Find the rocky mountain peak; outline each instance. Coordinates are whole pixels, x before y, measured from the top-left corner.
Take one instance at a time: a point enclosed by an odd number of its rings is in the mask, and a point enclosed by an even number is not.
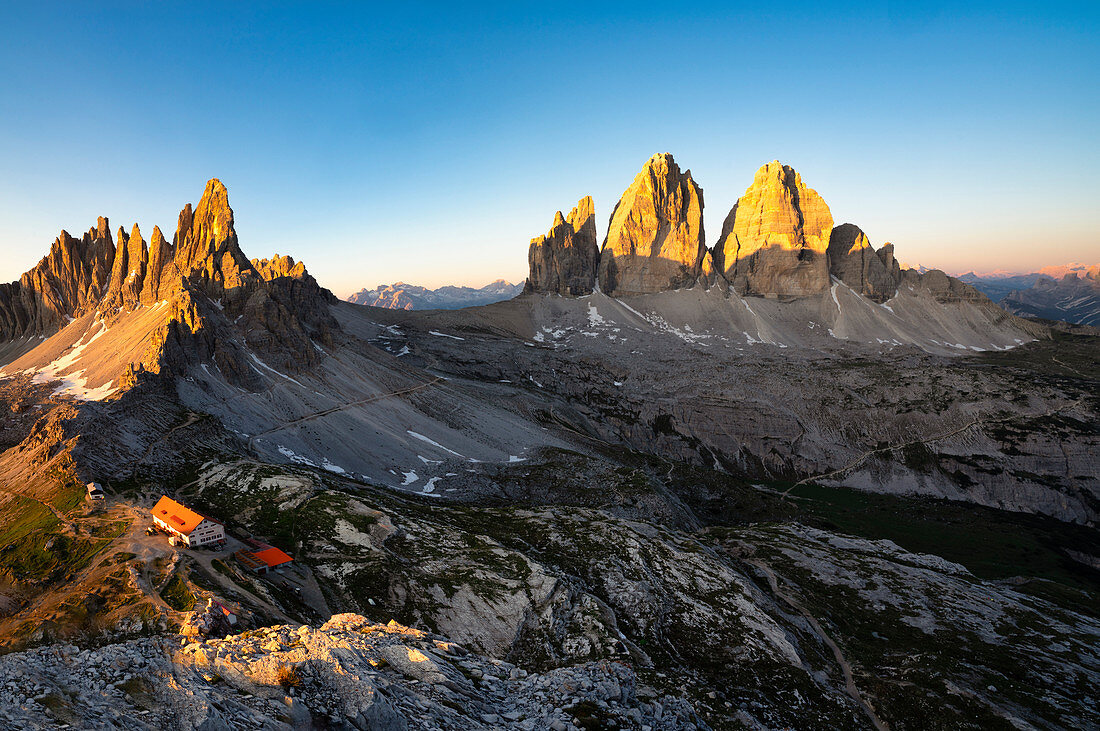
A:
[[[691,177],[690,170],[681,172],[670,153],[660,153],[650,158],[621,197],[612,214],[599,263],[600,288],[609,295],[656,292],[693,285],[698,278],[705,251],[702,213],[703,209],[702,190]]]
[[[122,226],[118,228],[117,241],[108,289],[104,304],[109,307],[119,307],[139,301],[147,270],[148,258],[148,250],[140,232],[139,226],[135,222],[129,235]]]
[[[714,250],[715,265],[740,293],[770,296],[804,296],[824,291],[830,285],[826,252],[834,223],[828,207],[816,191],[805,186],[800,175],[791,167],[774,160],[756,171],[753,182],[732,208],[723,225],[722,235]]]
[[[101,216],[97,218],[97,224],[95,228],[89,230],[89,233],[94,240],[110,240],[109,219]]]
[[[591,196],[584,196],[571,211],[565,221],[571,225],[578,231],[591,227],[594,237],[595,233],[595,223],[594,204]]]
[[[95,311],[111,325],[140,306],[166,302],[162,320],[147,320],[149,347],[137,354],[136,370],[177,374],[190,364],[212,359],[235,384],[251,385],[257,381],[247,347],[262,354],[285,371],[309,368],[319,359],[314,341],[327,342],[338,326],[327,310],[334,297],[310,276],[303,265],[286,256],[250,262],[239,248],[226,187],[212,178],[195,208],[187,204],[180,213],[174,244],[169,244],[159,228],[154,228],[148,245],[136,223],[128,234],[121,226],[113,242],[107,218],[103,218],[78,241],[63,231],[45,258],[17,282],[0,286],[0,339],[13,339],[30,335],[51,335],[73,318]]]
[[[309,276],[303,262],[296,262],[292,257],[275,254],[271,259],[252,259],[251,263],[265,281],[270,281],[277,278],[284,277],[299,279]]]
[[[201,198],[193,213],[189,204],[181,211],[175,245],[174,262],[183,278],[200,281],[210,289],[211,296],[220,296],[224,291],[240,288],[252,277],[252,268],[247,258],[240,249],[234,227],[234,218],[225,186],[216,177],[209,181]]]
[[[212,251],[217,251],[231,242],[235,243],[237,238],[234,227],[234,215],[229,203],[227,188],[218,178],[212,178],[208,182],[195,210],[190,238],[193,244],[207,246]]]
[[[109,280],[115,255],[115,248],[107,218],[99,216],[96,226],[88,230],[81,239],[75,239],[64,229],[54,241],[48,254],[16,282],[0,285],[0,339],[13,339],[18,337],[51,333],[66,321],[66,317],[76,317],[95,307]]]
[[[900,278],[900,267],[893,257],[893,246],[888,243],[877,253],[862,230],[854,224],[846,223],[835,227],[832,231],[827,252],[830,274],[846,284],[858,293],[881,304],[895,295]]]
[[[193,220],[193,211],[191,203],[187,203],[181,211],[178,218],[177,228],[173,238],[173,246],[178,247],[186,240],[190,232]]]
[[[147,304],[158,301],[165,266],[173,261],[171,245],[167,242],[158,226],[154,226],[148,248],[148,268],[141,296],[141,301]]]
[[[584,196],[571,211],[568,217],[563,217],[561,210],[556,213],[552,227],[547,234],[531,240],[529,251],[530,275],[524,290],[530,292],[547,292],[577,296],[593,292],[599,256],[597,244],[593,201],[591,196]]]

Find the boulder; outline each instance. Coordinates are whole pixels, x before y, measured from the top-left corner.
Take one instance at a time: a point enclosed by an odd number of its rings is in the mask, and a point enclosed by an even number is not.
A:
[[[702,190],[691,177],[690,171],[681,172],[670,153],[661,153],[651,157],[623,195],[613,211],[599,261],[599,280],[602,291],[610,295],[649,293],[692,286],[698,279],[706,250],[704,243]]]

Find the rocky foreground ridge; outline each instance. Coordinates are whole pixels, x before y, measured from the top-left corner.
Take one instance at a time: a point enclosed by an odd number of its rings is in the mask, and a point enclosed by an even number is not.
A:
[[[775,160],[761,167],[743,196],[735,202],[723,224],[721,236],[712,249],[705,246],[702,190],[688,171],[681,171],[670,153],[660,153],[649,159],[615,206],[601,251],[595,251],[595,228],[588,229],[574,221],[579,209],[589,221],[593,206],[591,197],[585,197],[567,220],[558,211],[551,231],[530,243],[529,256],[530,273],[525,291],[579,296],[592,292],[598,282],[600,290],[611,296],[635,295],[718,284],[740,295],[790,299],[827,292],[834,280],[843,282],[858,293],[881,304],[895,295],[902,283],[925,288],[942,302],[980,301],[985,298],[974,288],[935,269],[927,273],[901,269],[888,242],[877,252],[859,227],[849,223],[835,226],[828,206],[817,192],[805,185],[796,170]]]
[[[0,719],[6,728],[47,729],[65,723],[78,728],[123,729],[308,729],[317,728],[398,731],[417,729],[575,729],[574,721],[599,716],[601,722],[666,729],[697,728],[698,719],[688,702],[640,685],[630,666],[614,662],[598,662],[530,674],[510,663],[477,655],[442,637],[395,623],[377,624],[355,614],[338,614],[316,628],[305,625],[263,628],[223,638],[195,642],[168,637],[138,639],[83,650],[71,645],[57,645],[0,657]]]

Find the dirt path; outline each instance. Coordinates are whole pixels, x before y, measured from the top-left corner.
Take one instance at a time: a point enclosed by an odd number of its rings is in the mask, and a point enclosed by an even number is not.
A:
[[[150,455],[154,447],[158,444],[167,440],[176,432],[192,425],[200,419],[200,415],[194,412],[190,412],[187,420],[183,423],[174,427],[149,444],[141,458],[138,460],[138,464],[144,462]]]
[[[781,494],[786,497],[795,487],[842,474],[854,468],[876,453],[887,452],[920,444],[927,445],[952,437],[981,424],[993,424],[1009,422],[1024,419],[1032,419],[1043,418],[1075,408],[1082,402],[1083,398],[1068,405],[1050,410],[1040,414],[1024,415],[1016,415],[995,419],[983,419],[980,415],[962,426],[951,431],[937,435],[912,440],[908,442],[877,448],[863,452],[855,459],[846,465],[836,470],[804,478],[794,483]]]
[[[333,614],[312,571],[306,565],[297,565],[291,569],[296,578],[288,577],[284,579],[299,586],[302,591],[302,600],[313,609],[327,621]]]
[[[855,683],[851,667],[838,646],[824,630],[816,618],[795,599],[779,588],[777,576],[768,565],[759,559],[746,558],[744,561],[762,570],[766,576],[773,594],[804,616],[831,651],[837,663],[841,668],[845,681],[845,689],[848,695],[856,701],[878,731],[889,731],[889,726],[877,716],[874,710],[860,693]]]
[[[376,402],[387,398],[401,396],[427,388],[445,380],[441,377],[436,377],[429,381],[409,388],[365,398],[313,413],[284,423],[278,426],[251,436],[248,443],[250,449],[254,450],[256,440],[287,428],[343,410]]]
[[[114,523],[125,520],[132,521],[126,533],[109,541],[96,554],[84,568],[58,585],[52,587],[35,597],[34,606],[9,616],[5,620],[15,620],[19,622],[47,620],[51,615],[57,612],[59,606],[67,599],[80,592],[81,587],[103,568],[106,561],[114,556],[119,548],[128,550],[126,542],[131,535],[141,530],[140,516],[134,508],[126,506],[115,514],[111,512],[117,506],[110,506],[106,514],[81,518],[81,526],[90,521],[104,523]],[[163,605],[163,601],[153,592],[154,601]]]
[[[246,546],[231,538],[228,548],[215,552],[204,550],[190,550],[185,555],[203,568],[207,574],[226,590],[227,598],[235,593],[247,596],[257,606],[261,607],[284,623],[293,624],[299,624],[275,606],[246,587],[236,583],[213,567],[212,563],[215,559],[224,561],[231,560],[235,551]]]

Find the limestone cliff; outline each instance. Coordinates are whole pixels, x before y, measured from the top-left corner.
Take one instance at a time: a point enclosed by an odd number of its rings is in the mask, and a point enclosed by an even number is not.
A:
[[[592,196],[584,196],[572,210],[567,218],[563,218],[561,211],[557,212],[553,225],[547,234],[531,240],[528,257],[530,272],[525,288],[525,292],[546,292],[576,296],[590,294],[593,290],[596,278],[599,253],[597,242]]]
[[[123,381],[131,384],[139,371],[178,373],[189,364],[210,359],[237,384],[248,385],[257,380],[247,348],[256,348],[280,367],[291,371],[311,367],[319,358],[314,341],[326,342],[338,327],[327,310],[336,297],[318,285],[301,264],[285,257],[250,262],[239,247],[226,188],[218,179],[211,179],[195,209],[188,203],[181,212],[173,244],[169,244],[156,226],[147,245],[136,223],[128,234],[121,227],[113,241],[104,217],[78,241],[63,231],[46,257],[16,282],[0,286],[0,341],[34,336],[52,336],[71,320],[93,312],[108,325],[144,307],[166,304],[162,317],[144,337],[147,347],[131,364]]]
[[[758,169],[751,185],[733,207],[725,220],[720,240],[714,248],[715,266],[740,293],[769,296],[807,296],[823,291],[829,286],[827,252],[833,221],[828,207],[816,191],[804,185],[800,176],[793,168],[774,161]]]
[[[855,291],[881,304],[895,295],[900,277],[899,267],[893,258],[893,247],[888,243],[882,251],[876,252],[862,230],[854,224],[846,223],[834,228],[830,236],[828,250],[829,271],[831,275],[842,281]]]
[[[991,301],[971,285],[935,269],[922,272],[915,269],[902,269],[894,256],[894,246],[888,243],[876,252],[863,231],[856,225],[847,223],[835,227],[831,233],[828,251],[829,271],[832,276],[842,281],[854,291],[878,303],[885,302],[894,296],[902,284],[930,293],[937,301],[945,304],[965,302],[990,307]]]
[[[24,336],[36,336],[52,333],[70,317],[78,316],[94,308],[102,295],[110,277],[115,256],[115,248],[106,218],[100,217],[96,226],[76,240],[63,230],[53,244],[49,254],[16,282],[0,285],[0,339],[12,339]]]
[[[914,269],[906,269],[901,271],[901,283],[926,290],[941,303],[952,303],[967,302],[992,306],[992,302],[983,294],[972,286],[946,274],[942,270],[934,269],[921,273]]]
[[[620,199],[613,212],[599,262],[599,279],[601,290],[610,295],[649,293],[691,286],[698,280],[706,251],[704,242],[702,189],[692,179],[690,171],[681,172],[670,153],[661,153],[650,158]]]
[[[219,179],[210,179],[193,215],[188,205],[181,214],[176,235],[174,262],[181,276],[193,282],[201,282],[212,297],[228,291],[243,287],[255,279],[256,273],[247,258],[240,249],[234,227],[233,212],[229,205],[227,190]]]

